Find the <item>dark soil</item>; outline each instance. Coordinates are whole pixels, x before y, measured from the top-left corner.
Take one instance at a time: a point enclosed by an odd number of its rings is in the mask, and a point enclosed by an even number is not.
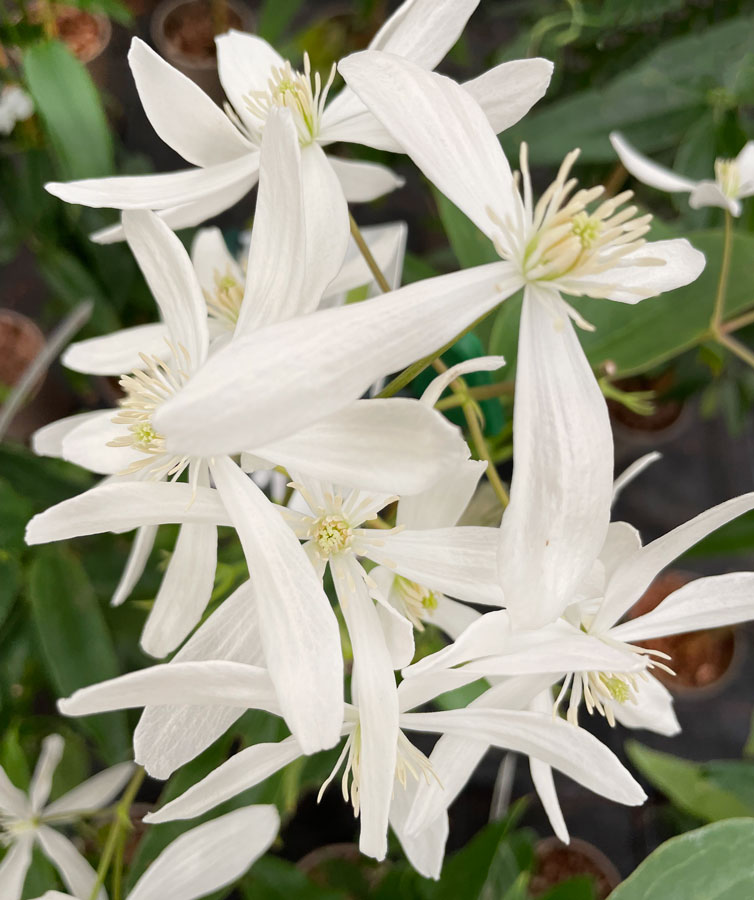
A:
[[[615,885],[614,879],[600,865],[599,860],[577,846],[561,844],[547,841],[541,848],[537,848],[535,866],[529,887],[532,897],[538,898],[555,886],[578,876],[593,876],[596,900],[605,900]]]

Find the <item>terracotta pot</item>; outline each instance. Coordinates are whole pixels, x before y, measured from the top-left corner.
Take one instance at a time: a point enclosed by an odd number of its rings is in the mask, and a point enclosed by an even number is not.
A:
[[[225,98],[218,76],[214,40],[214,31],[209,0],[164,0],[156,8],[150,23],[150,31],[153,42],[159,53],[176,68],[192,80],[220,105]],[[239,0],[227,0],[228,14],[228,28],[246,31],[252,31],[254,23],[253,13]]]
[[[593,876],[595,884],[595,900],[604,900],[621,881],[620,873],[610,860],[596,846],[577,838],[572,838],[569,844],[563,844],[556,836],[539,841],[535,848],[535,864],[529,888],[532,897],[536,898],[548,892],[552,887],[576,877],[586,875]]]
[[[640,641],[642,647],[658,650],[669,655],[671,659],[667,664],[677,673],[674,677],[657,667],[652,673],[670,690],[677,696],[702,699],[720,692],[732,679],[740,665],[745,648],[740,636],[733,627],[723,627]],[[682,570],[671,569],[659,575],[628,614],[630,618],[635,618],[652,610],[671,593],[699,576]]]
[[[45,336],[35,323],[27,317],[13,310],[0,309],[0,386],[6,391],[14,386],[45,345]],[[20,409],[8,428],[8,435],[18,439],[24,439],[36,425],[29,423],[28,400],[26,405]],[[44,378],[41,378],[33,390],[32,397],[37,393]],[[1,398],[0,407],[5,399]]]

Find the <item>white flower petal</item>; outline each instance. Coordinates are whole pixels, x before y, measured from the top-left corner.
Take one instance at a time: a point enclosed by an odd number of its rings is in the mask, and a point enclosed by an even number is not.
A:
[[[231,521],[216,490],[204,488],[192,489],[188,484],[120,482],[98,486],[68,500],[64,501],[33,517],[27,525],[26,542],[31,545],[110,531],[117,533],[124,532],[146,525],[193,523],[219,525],[230,525]]]
[[[4,769],[0,765],[0,811],[7,813],[16,818],[24,819],[30,815],[30,804],[27,795],[13,784],[8,777]]]
[[[712,206],[726,209],[735,217],[740,216],[742,208],[739,201],[727,196],[716,181],[703,180],[696,184],[691,191],[689,198],[689,205],[694,209]]]
[[[202,291],[212,294],[216,292],[216,277],[224,278],[227,274],[234,279],[238,285],[243,286],[245,277],[238,263],[228,250],[224,237],[220,229],[215,227],[207,227],[197,230],[192,243],[190,255],[192,264]]]
[[[442,630],[454,641],[472,624],[479,618],[482,614],[465,604],[448,598],[441,594],[436,596],[437,604],[435,609],[426,611],[423,616],[424,621]]]
[[[187,351],[188,361],[181,356],[176,362],[191,370],[202,363],[208,351],[208,335],[206,305],[190,259],[180,240],[158,216],[146,210],[132,210],[123,213],[122,221],[127,241],[158,305],[176,352]]]
[[[509,165],[497,138],[480,106],[462,87],[446,77],[426,71],[392,53],[365,51],[341,61],[339,68],[346,81],[427,177],[488,236],[495,229],[487,211],[492,207],[504,217],[513,201],[514,186]]]
[[[403,221],[374,226],[367,226],[361,229],[362,235],[380,270],[385,276],[392,289],[396,289],[400,285],[407,234],[407,225]],[[328,286],[325,297],[320,304],[320,308],[341,305],[345,298],[340,302],[331,302],[337,297],[355,288],[373,283],[374,277],[352,237],[344,261],[338,274]]]
[[[500,532],[499,572],[506,605],[516,625],[533,628],[558,618],[580,581],[587,575],[603,543],[609,522],[613,469],[613,444],[606,404],[567,315],[555,320],[547,301],[551,295],[532,285],[525,294],[520,327],[514,413],[515,451],[510,503],[504,514]]]
[[[31,863],[33,842],[33,838],[31,834],[20,838],[10,846],[0,864],[0,889],[4,900],[21,900],[26,875]]]
[[[505,609],[485,614],[472,623],[452,644],[435,653],[425,657],[403,671],[404,678],[413,680],[414,676],[431,671],[439,672],[443,669],[481,657],[489,657],[504,651],[508,645],[512,630],[509,615]]]
[[[423,492],[410,496],[401,497],[396,513],[396,524],[412,529],[446,528],[455,525],[467,507],[487,466],[485,461],[466,459],[447,471],[443,477]]]
[[[43,825],[36,830],[36,837],[43,851],[57,869],[67,887],[74,896],[86,898],[90,896],[96,880],[96,872],[78,851],[70,840],[59,832]],[[107,896],[103,887],[97,893],[98,900],[106,900]]]
[[[61,358],[62,364],[75,371],[89,374],[114,376],[130,372],[141,365],[140,352],[150,356],[165,357],[169,351],[165,341],[168,336],[168,330],[163,322],[153,324],[142,325],[120,330],[108,335],[92,338],[72,344],[66,349]]]
[[[130,762],[125,762],[103,770],[72,789],[52,803],[45,807],[45,816],[73,815],[104,808],[112,802],[129,781],[134,771],[134,764]]]
[[[399,686],[399,705],[402,712],[421,706],[425,704],[446,692],[454,690],[480,680],[479,675],[460,669],[442,669],[414,676],[413,672],[409,673],[411,677],[405,677]]]
[[[447,814],[443,812],[429,825],[418,833],[412,834],[407,833],[405,824],[417,790],[424,782],[421,778],[417,780],[410,779],[405,786],[399,783],[395,784],[390,811],[390,824],[397,835],[403,849],[413,868],[426,878],[439,879],[443,862],[449,827]]]
[[[142,575],[153,547],[157,532],[157,526],[146,526],[138,529],[131,546],[127,562],[115,591],[111,600],[111,605],[119,606],[126,600]]]
[[[439,348],[516,289],[518,279],[503,262],[419,282],[374,299],[336,309],[324,310],[265,328],[230,343],[211,358],[176,397],[162,405],[153,418],[156,429],[167,438],[168,447],[191,447],[196,455],[210,456],[222,452],[237,452],[258,447],[291,434],[357,399],[377,378],[398,369]],[[240,381],[248,388],[242,392],[235,389]]]
[[[357,682],[360,740],[359,778],[360,832],[359,846],[362,853],[383,860],[387,851],[387,828],[396,770],[399,708],[395,677],[390,656],[374,603],[367,591],[361,566],[350,552],[331,556],[330,565],[341,611],[344,617],[353,649],[354,678]]]
[[[192,165],[208,166],[238,158],[249,151],[250,144],[224,113],[194,82],[170,65],[138,38],[133,37],[128,55],[128,60],[145,114],[159,137]]]
[[[234,882],[269,848],[277,834],[280,823],[277,809],[271,805],[242,808],[203,824],[180,836],[165,848],[143,874],[130,893],[128,900],[195,900]]]
[[[296,537],[261,491],[228,457],[214,459],[211,466],[212,475],[232,518],[254,579],[258,608],[260,634],[270,675],[278,695],[284,718],[306,753],[333,746],[339,736],[343,710],[343,666],[337,620],[319,581]]]
[[[37,430],[32,437],[32,449],[38,456],[62,457],[63,449],[63,441],[66,436],[85,422],[101,418],[102,413],[99,409],[92,412],[80,413],[57,420]]]
[[[264,123],[250,111],[244,98],[248,95],[258,92],[266,93],[269,88],[268,82],[272,75],[273,68],[278,68],[284,65],[284,60],[262,37],[233,30],[216,37],[219,77],[225,93],[242,121],[256,134]]]
[[[410,664],[415,652],[414,629],[412,622],[403,615],[395,601],[394,574],[383,567],[378,566],[370,571],[369,576],[376,586],[369,592],[378,603],[377,611],[390,655],[393,669],[400,669]]]
[[[437,403],[443,392],[453,380],[468,373],[482,371],[495,371],[505,365],[505,359],[501,356],[487,356],[465,360],[451,367],[434,379],[422,394],[421,401],[426,405],[432,407]]]
[[[624,488],[636,479],[647,468],[662,457],[661,453],[654,451],[640,457],[628,466],[614,481],[612,501],[614,504]]]
[[[654,162],[640,153],[619,133],[614,132],[610,134],[610,140],[624,167],[636,178],[643,183],[666,192],[690,191],[696,186],[697,182],[679,175],[669,169]]]
[[[357,160],[346,160],[335,157],[329,156],[328,161],[337,177],[347,201],[352,202],[370,202],[403,186],[406,180],[397,175],[386,166],[380,164]]]
[[[607,586],[604,600],[591,627],[592,631],[597,632],[607,629],[617,622],[642,595],[659,572],[679,556],[707,535],[733,519],[754,508],[754,492],[733,498],[706,511],[639,549],[619,565]]]
[[[738,193],[738,197],[747,197],[754,193],[754,141],[749,140],[744,146],[736,158],[736,162],[740,178],[742,185]]]
[[[370,535],[361,540],[359,552],[424,587],[470,602],[496,606],[504,606],[504,599],[497,578],[497,552],[498,536],[497,529],[473,526],[455,527]]]
[[[534,786],[555,834],[564,843],[569,843],[570,837],[558,798],[551,767],[537,758],[530,758],[529,763],[531,775]],[[545,714],[551,714],[553,701],[551,688],[549,686],[532,699],[529,705],[529,709]]]
[[[675,714],[673,696],[653,675],[648,674],[645,680],[637,680],[637,703],[613,704],[613,710],[616,720],[626,727],[649,730],[668,737],[673,737],[680,733],[681,727]]]
[[[118,409],[105,409],[82,421],[78,427],[71,429],[63,436],[61,444],[61,457],[66,460],[98,474],[113,475],[124,472],[132,463],[143,460],[144,456],[132,446],[108,446],[108,443],[128,434],[127,426],[115,423],[113,419],[118,415]]]
[[[29,802],[34,813],[38,813],[46,803],[51,789],[53,774],[59,763],[64,749],[64,742],[62,737],[56,733],[46,737],[43,741],[39,757],[30,782],[29,795]]]
[[[518,122],[545,94],[549,85],[553,69],[553,62],[540,58],[506,61],[474,79],[463,84],[463,88],[474,98],[484,111],[494,132],[498,134]]]
[[[276,743],[259,743],[239,751],[182,794],[159,809],[146,815],[145,821],[152,824],[191,818],[201,815],[227,800],[260,783],[291,762],[303,755],[303,751],[292,736]]]
[[[217,528],[212,525],[185,524],[181,528],[169,563],[143,631],[140,644],[144,651],[153,657],[163,657],[177,648],[198,623],[210,599],[213,590],[217,560]]]
[[[599,560],[602,565],[605,584],[615,570],[623,561],[641,548],[641,539],[638,531],[632,526],[624,522],[611,522],[607,534],[604,544],[600,552]],[[604,589],[604,583],[602,584],[600,594]]]

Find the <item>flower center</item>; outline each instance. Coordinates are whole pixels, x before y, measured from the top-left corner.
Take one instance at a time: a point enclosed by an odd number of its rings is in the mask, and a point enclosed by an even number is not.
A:
[[[334,554],[342,552],[350,547],[353,539],[353,531],[345,519],[337,515],[324,515],[313,524],[313,538],[316,543],[321,557],[328,558]]]
[[[304,73],[293,70],[289,61],[278,67],[272,67],[269,79],[267,91],[252,91],[244,97],[247,108],[255,116],[264,121],[272,108],[278,107],[288,108],[292,113],[301,146],[312,143],[318,136],[328,93],[335,77],[336,65],[332,66],[327,82],[323,86],[320,74],[317,72],[312,75],[309,55],[304,53]]]
[[[715,172],[717,184],[724,195],[730,199],[737,199],[741,185],[740,174],[738,165],[736,159],[724,159],[720,158],[715,161]]]
[[[404,614],[418,631],[424,631],[423,619],[427,613],[436,610],[438,605],[438,598],[431,590],[399,575],[395,577],[394,584],[399,597],[402,602]]]
[[[35,817],[28,819],[19,819],[9,815],[4,814],[0,814],[0,846],[9,846],[24,834],[35,830],[39,824],[39,820]]]
[[[229,271],[222,275],[216,270],[214,274],[214,292],[205,290],[204,294],[209,316],[217,320],[225,327],[230,330],[235,329],[243,299],[243,287]]]

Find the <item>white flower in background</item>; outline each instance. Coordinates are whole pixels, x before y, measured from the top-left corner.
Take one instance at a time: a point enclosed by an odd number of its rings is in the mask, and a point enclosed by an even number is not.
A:
[[[511,614],[516,618],[524,608],[530,628],[558,617],[562,601],[585,576],[604,539],[603,520],[609,513],[614,452],[605,402],[570,322],[571,315],[582,321],[561,295],[565,293],[633,303],[693,281],[703,269],[704,257],[684,240],[644,243],[649,220],[624,205],[630,194],[607,199],[591,210],[604,191],[601,187],[579,190],[569,174],[577,153],[569,154],[553,183],[534,204],[525,147],[521,148],[522,179],[515,180],[501,147],[477,102],[456,83],[388,53],[364,52],[340,63],[346,81],[423,171],[493,242],[502,261],[481,268],[497,273],[503,299],[524,288],[516,377],[514,413],[514,480],[501,531],[501,582]],[[564,536],[586,554],[574,553]],[[532,606],[540,618],[531,619]]]
[[[436,734],[453,734],[534,756],[608,798],[635,806],[645,799],[644,792],[610,750],[586,732],[545,714],[517,710],[457,709],[440,712],[410,712],[459,684],[456,673],[439,674],[430,679],[405,681],[397,691],[398,718],[384,719],[382,741],[393,749],[382,756],[366,752],[364,710],[358,705],[346,704],[342,732],[346,742],[331,777],[345,764],[342,782],[344,796],[351,801],[361,821],[361,852],[380,858],[385,857],[387,824],[391,823],[415,869],[430,877],[439,877],[447,831],[447,819],[443,811],[421,834],[407,835],[404,824],[419,781],[435,777],[426,757],[410,743],[404,732],[412,731]],[[84,689],[59,703],[62,712],[71,716],[149,704],[184,705],[188,696],[196,706],[231,707],[237,715],[239,708],[263,708],[276,713],[273,690],[265,670],[253,665],[210,660],[159,665]],[[153,823],[195,817],[264,780],[303,754],[294,737],[275,743],[262,743],[243,749],[178,798],[144,819]],[[359,698],[362,684],[357,672],[355,698]],[[549,666],[551,647],[540,658]]]
[[[10,85],[0,90],[0,134],[9,135],[13,130],[17,122],[26,120],[34,114],[34,105],[30,96],[19,85]]]
[[[37,845],[58,871],[67,887],[77,897],[89,897],[96,881],[96,873],[67,837],[55,829],[97,812],[110,804],[128,781],[133,771],[133,763],[124,763],[102,771],[52,802],[48,802],[54,772],[62,756],[65,742],[58,734],[44,738],[40,755],[30,783],[28,795],[13,785],[0,766],[0,841],[7,849],[0,865],[0,896],[5,900],[20,900],[27,872],[31,864],[33,846]],[[106,894],[102,889],[98,895],[99,900],[104,900]]]
[[[97,207],[157,209],[173,229],[199,224],[239,201],[256,183],[262,135],[272,110],[284,108],[291,112],[305,161],[307,228],[310,234],[326,228],[332,236],[332,255],[344,249],[348,231],[346,201],[370,201],[403,183],[385,166],[327,156],[322,147],[342,141],[395,150],[400,150],[348,88],[326,104],[335,73],[335,64],[326,79],[311,71],[306,55],[303,73],[295,71],[270,45],[258,36],[232,31],[217,38],[218,71],[229,103],[222,112],[195,84],[165,62],[136,37],[132,42],[129,62],[145,112],[158,135],[195,168],[167,174],[121,177],[48,185],[49,191],[67,201]],[[410,58],[423,67],[434,68],[456,42],[479,0],[407,0],[386,22],[370,44],[373,49],[390,51]],[[511,126],[546,92],[553,65],[543,59],[507,62],[468,83],[467,90],[483,103],[496,132]],[[123,237],[118,226],[99,233],[94,239],[109,242]]]
[[[280,823],[277,809],[269,804],[238,809],[198,826],[175,839],[151,863],[128,894],[125,900],[197,900],[235,882],[269,847],[277,835]],[[50,890],[37,900],[89,900],[88,893],[74,891],[72,895]]]
[[[715,179],[696,180],[690,179],[654,162],[640,153],[619,133],[613,132],[610,136],[612,145],[627,171],[644,184],[669,193],[683,192],[689,194],[689,205],[695,209],[712,206],[724,208],[734,216],[740,216],[742,209],[741,200],[754,194],[754,141],[747,142],[735,159],[719,158],[715,160],[714,169]]]

